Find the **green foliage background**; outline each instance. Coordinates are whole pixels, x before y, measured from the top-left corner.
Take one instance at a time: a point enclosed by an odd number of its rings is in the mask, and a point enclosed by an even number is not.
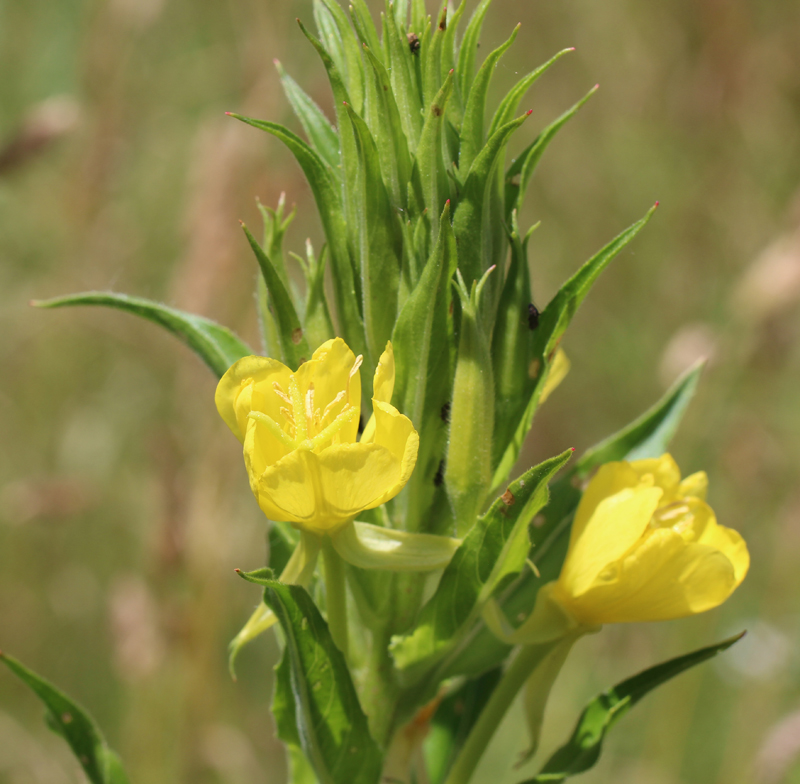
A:
[[[223,115],[225,110],[294,124],[271,60],[276,57],[326,110],[332,109],[324,73],[293,19],[312,20],[309,1],[0,0],[0,151],[30,130],[30,112],[43,99],[67,94],[79,110],[73,129],[37,153],[6,156],[0,172],[0,644],[89,707],[138,783],[284,782],[285,762],[267,711],[277,649],[269,634],[241,655],[238,685],[227,676],[226,646],[259,597],[232,572],[263,565],[264,529],[242,468],[240,450],[213,410],[213,378],[192,354],[149,324],[102,310],[33,311],[27,300],[98,287],[151,297],[225,322],[257,346],[252,286],[257,270],[236,218],[258,226],[255,197],[274,206],[282,189],[299,208],[286,247],[300,253],[307,235],[321,245],[310,192],[294,162],[278,142]],[[673,450],[686,473],[705,467],[711,478],[711,500],[721,522],[744,532],[754,558],[750,576],[727,606],[701,617],[667,624],[610,628],[578,645],[557,686],[542,747],[543,758],[567,736],[587,698],[633,671],[747,627],[752,634],[726,655],[664,687],[621,723],[587,782],[674,784],[800,781],[791,764],[796,749],[779,734],[800,708],[800,496],[796,487],[800,455],[800,58],[800,4],[729,0],[666,0],[657,4],[621,0],[495,1],[484,30],[483,45],[493,49],[520,20],[521,33],[495,73],[495,93],[563,47],[578,47],[540,80],[522,105],[534,110],[518,146],[598,82],[601,90],[553,142],[533,181],[523,222],[543,220],[531,243],[532,275],[539,305],[593,252],[660,199],[656,217],[597,284],[564,341],[574,369],[538,417],[523,459],[528,464],[574,446],[580,451],[639,414],[699,352],[713,358]],[[0,782],[58,784],[81,780],[65,748],[42,725],[39,704],[8,675],[0,672]],[[475,781],[512,784],[532,772],[508,770],[525,739],[521,713],[510,714]]]

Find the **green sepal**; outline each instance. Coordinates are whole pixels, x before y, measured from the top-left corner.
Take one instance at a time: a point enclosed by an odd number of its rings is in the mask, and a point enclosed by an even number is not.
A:
[[[333,642],[326,623],[308,593],[302,587],[286,585],[269,580],[265,584],[264,600],[278,618],[285,638],[298,739],[321,784],[351,784],[356,781],[365,784],[378,784],[382,760],[380,751],[369,733],[366,717],[361,707],[344,657]],[[285,724],[287,716],[282,716],[278,723]]]
[[[442,673],[449,669],[449,662],[457,657],[484,606],[501,584],[523,568],[529,551],[528,522],[548,503],[548,482],[565,465],[572,455],[572,449],[531,468],[511,484],[505,494],[495,501],[467,535],[446,569],[434,595],[423,608],[414,629],[404,636],[392,639],[391,651],[402,680],[406,684],[417,684],[424,679],[425,688],[415,689],[415,695],[423,697],[440,682]]]
[[[290,295],[271,259],[243,223],[243,229],[258,262],[272,303],[272,314],[276,322],[280,344],[282,361],[294,370],[312,356],[301,324]]]
[[[338,194],[339,186],[331,170],[314,150],[294,133],[279,124],[231,114],[235,118],[277,137],[293,152],[308,181],[318,208],[330,251],[336,307],[343,338],[355,352],[363,354],[365,350],[364,332],[360,314],[360,299],[357,294],[353,263],[348,245],[347,228],[340,198]]]
[[[331,168],[334,172],[338,172],[340,163],[339,144],[339,137],[337,132],[318,105],[311,99],[292,77],[288,75],[280,62],[276,59],[274,63],[279,75],[286,96],[295,114],[301,123],[311,145],[320,156]]]
[[[619,235],[584,264],[570,279],[565,282],[541,314],[534,335],[532,350],[528,365],[530,374],[535,383],[529,397],[520,401],[521,414],[513,434],[509,436],[509,432],[497,434],[495,457],[497,463],[492,486],[497,487],[502,485],[516,461],[523,443],[531,426],[555,351],[572,318],[596,279],[612,260],[641,230],[647,224],[657,205],[647,212],[645,216]],[[512,418],[510,427],[514,427]]]
[[[448,201],[442,214],[438,240],[417,284],[405,303],[397,319],[392,337],[396,360],[396,371],[393,403],[410,418],[420,435],[420,446],[416,466],[406,489],[396,502],[406,508],[405,520],[409,530],[416,530],[426,522],[421,519],[422,510],[429,510],[436,488],[434,481],[442,456],[447,427],[440,414],[450,394],[451,365],[448,339],[451,329],[449,313],[451,298],[450,284],[457,265],[457,251],[451,225]]]
[[[594,699],[584,709],[568,742],[554,753],[536,777],[527,780],[522,784],[543,784],[547,782],[559,782],[590,769],[595,765],[601,755],[603,742],[608,731],[640,700],[649,692],[690,668],[704,662],[729,648],[744,636],[744,632],[721,642],[659,664],[623,681]]]
[[[32,306],[49,309],[71,306],[94,305],[107,306],[139,316],[163,327],[183,342],[197,354],[219,379],[237,359],[254,354],[252,349],[227,328],[203,317],[175,309],[147,299],[109,292],[83,292],[76,294],[45,300],[31,301]]]
[[[466,176],[484,145],[484,119],[486,111],[486,101],[489,85],[500,57],[508,50],[513,43],[522,25],[518,24],[507,41],[488,55],[471,85],[466,101],[461,132],[461,139],[458,166],[462,176]]]
[[[512,211],[521,209],[523,199],[538,163],[547,147],[558,132],[596,92],[599,86],[596,85],[579,101],[544,129],[537,137],[514,161],[506,173],[505,198],[506,220],[509,220]]]
[[[677,380],[659,401],[630,424],[586,452],[570,472],[553,483],[549,503],[529,531],[532,543],[531,557],[539,571],[539,578],[531,571],[524,572],[521,578],[499,597],[505,616],[510,619],[529,616],[534,606],[539,588],[548,582],[557,579],[567,550],[572,519],[581,497],[576,481],[597,466],[610,461],[637,458],[658,457],[667,451],[670,440],[677,428],[695,391],[702,367],[698,364]],[[512,649],[495,637],[481,621],[470,633],[469,644],[464,646],[458,657],[453,659],[444,675],[450,677],[461,675],[472,677],[502,663]]]
[[[348,106],[347,109],[356,140],[359,162],[358,197],[358,239],[364,324],[371,366],[376,367],[396,321],[403,240],[398,213],[391,204],[382,178],[377,147],[365,121]]]
[[[491,465],[493,430],[494,392],[491,351],[489,340],[491,329],[484,316],[486,284],[493,270],[489,269],[479,282],[473,282],[469,291],[459,269],[457,273],[457,289],[461,304],[461,317],[450,413],[450,424],[444,474],[444,485],[455,517],[457,535],[462,536],[472,527],[489,491],[492,477]]]
[[[45,720],[49,727],[66,741],[78,761],[91,784],[128,784],[128,778],[116,753],[109,748],[101,732],[92,718],[84,709],[46,680],[27,668],[14,658],[0,651],[0,658],[12,672],[36,694],[46,707]]]

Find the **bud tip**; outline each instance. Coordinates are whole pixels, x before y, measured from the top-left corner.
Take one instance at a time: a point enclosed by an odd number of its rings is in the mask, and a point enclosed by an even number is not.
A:
[[[526,116],[530,116],[530,114],[532,114],[533,109],[531,109],[526,112]]]
[[[654,205],[654,207],[658,207],[660,203],[659,201],[656,201]]]

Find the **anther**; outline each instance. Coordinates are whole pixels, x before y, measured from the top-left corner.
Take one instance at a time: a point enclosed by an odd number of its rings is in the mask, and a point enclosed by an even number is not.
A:
[[[283,390],[280,384],[275,381],[272,385],[275,392],[281,399],[289,405],[291,405],[291,400],[287,394]]]

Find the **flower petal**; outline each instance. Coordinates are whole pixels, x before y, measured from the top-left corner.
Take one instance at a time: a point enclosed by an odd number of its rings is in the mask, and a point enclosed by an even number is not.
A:
[[[643,479],[649,475],[652,476],[653,484],[663,489],[662,506],[670,503],[678,497],[678,489],[681,478],[680,470],[677,464],[670,454],[664,454],[659,457],[632,461],[629,466]]]
[[[680,482],[677,494],[679,498],[693,497],[705,501],[708,488],[708,477],[705,471],[699,471],[687,477]]]
[[[379,360],[373,379],[373,398],[385,403],[391,403],[395,380],[395,363],[392,344],[389,340]]]
[[[616,562],[641,539],[658,505],[663,492],[661,488],[640,485],[634,488],[624,488],[600,501],[575,542],[570,542],[569,550],[558,582],[570,596],[578,596],[590,588],[598,576],[608,565]]]
[[[276,360],[267,357],[249,356],[239,360],[230,367],[219,381],[216,391],[215,400],[218,411],[225,422],[242,443],[246,435],[248,414],[253,410],[252,401],[253,390],[257,387],[264,393],[276,381],[286,388],[291,374],[290,369]],[[280,402],[276,395],[273,404],[258,409],[280,422]]]
[[[669,528],[661,528],[653,531],[643,543],[617,564],[615,569],[580,597],[571,597],[567,607],[581,622],[600,625],[605,623],[665,620],[688,616],[714,608],[726,600],[737,585],[734,564],[722,551],[711,545],[702,543],[686,543],[681,534]]]
[[[410,419],[402,414],[389,404],[374,400],[374,415],[376,423],[374,443],[390,452],[399,463],[398,475],[394,484],[389,488],[367,508],[373,508],[391,499],[399,493],[408,481],[415,467],[419,445],[419,436]]]

